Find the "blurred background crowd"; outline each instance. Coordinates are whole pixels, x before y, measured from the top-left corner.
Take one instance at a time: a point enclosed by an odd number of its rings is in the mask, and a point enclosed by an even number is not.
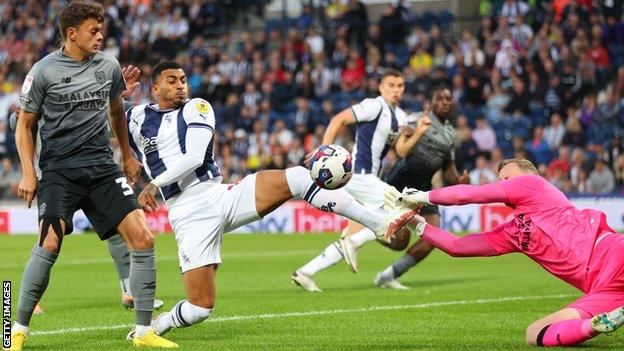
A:
[[[369,20],[366,6],[356,0],[305,1],[301,14],[296,18],[264,19],[264,0],[177,0],[165,1],[135,0],[106,0],[105,45],[103,50],[117,57],[123,66],[131,64],[142,68],[141,86],[131,98],[133,103],[149,102],[151,66],[163,59],[174,59],[185,67],[192,96],[206,98],[215,108],[218,129],[216,153],[226,181],[235,181],[248,173],[265,168],[283,168],[301,163],[305,154],[318,146],[329,120],[337,112],[365,98],[378,96],[378,78],[386,69],[400,69],[406,76],[406,89],[402,106],[407,112],[421,111],[432,86],[444,82],[451,88],[454,104],[452,123],[457,127],[456,167],[468,170],[473,184],[495,181],[498,163],[504,158],[524,157],[533,161],[550,181],[565,192],[595,194],[622,193],[624,177],[624,29],[621,0],[481,0],[478,20],[457,19],[449,10],[418,12],[406,1],[389,1],[379,20]],[[7,117],[18,106],[21,82],[33,63],[60,46],[56,21],[65,1],[0,0],[0,159],[0,198],[14,197],[20,174],[13,133],[7,127]],[[337,143],[347,146],[353,144],[353,131],[344,128]],[[250,24],[250,18],[261,18],[261,28]],[[387,168],[393,163],[392,154],[387,160]]]

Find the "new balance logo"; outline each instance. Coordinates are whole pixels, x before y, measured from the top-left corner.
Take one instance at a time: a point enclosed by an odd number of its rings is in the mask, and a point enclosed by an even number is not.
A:
[[[62,83],[70,83],[71,81],[71,77],[62,77],[61,80]]]

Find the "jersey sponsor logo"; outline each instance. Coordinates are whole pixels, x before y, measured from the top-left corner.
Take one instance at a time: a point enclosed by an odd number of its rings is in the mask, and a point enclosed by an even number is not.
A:
[[[64,104],[65,109],[68,111],[73,109],[84,110],[100,110],[106,107],[109,98],[110,90],[106,89],[101,89],[103,90],[84,91],[59,94],[59,101]]]
[[[105,71],[96,71],[95,74],[96,82],[99,84],[104,84],[106,81],[106,76],[104,72]]]
[[[202,101],[200,101],[195,103],[196,108],[200,114],[205,114],[209,112],[209,106],[206,102]],[[201,116],[205,119],[207,117],[203,116]]]
[[[22,94],[26,94],[31,90],[33,81],[34,81],[34,76],[30,75],[27,75],[22,86],[22,91],[21,89]]]
[[[158,150],[158,145],[162,143],[163,143],[163,139],[158,137],[149,137],[151,138],[144,137],[146,138],[142,138],[142,143],[144,151],[144,154],[147,155],[147,154]]]
[[[523,251],[528,251],[531,239],[531,229],[530,227],[532,222],[530,218],[525,218],[525,214],[518,214],[516,217],[517,227],[521,234],[520,241],[520,245]]]

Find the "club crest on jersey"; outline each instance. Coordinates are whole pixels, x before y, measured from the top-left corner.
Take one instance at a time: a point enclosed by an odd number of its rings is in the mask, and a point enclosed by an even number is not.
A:
[[[209,106],[206,102],[202,101],[198,102],[196,102],[195,106],[200,113],[204,114],[209,112]]]
[[[104,84],[106,81],[106,77],[104,71],[96,71],[95,74],[96,82],[99,84]]]

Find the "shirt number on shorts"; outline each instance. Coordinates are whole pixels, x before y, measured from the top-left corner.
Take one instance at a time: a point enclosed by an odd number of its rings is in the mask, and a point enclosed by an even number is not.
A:
[[[128,184],[127,180],[125,177],[122,177],[115,179],[115,182],[121,185],[122,190],[124,190],[123,194],[124,196],[128,196],[134,194],[132,187]]]

